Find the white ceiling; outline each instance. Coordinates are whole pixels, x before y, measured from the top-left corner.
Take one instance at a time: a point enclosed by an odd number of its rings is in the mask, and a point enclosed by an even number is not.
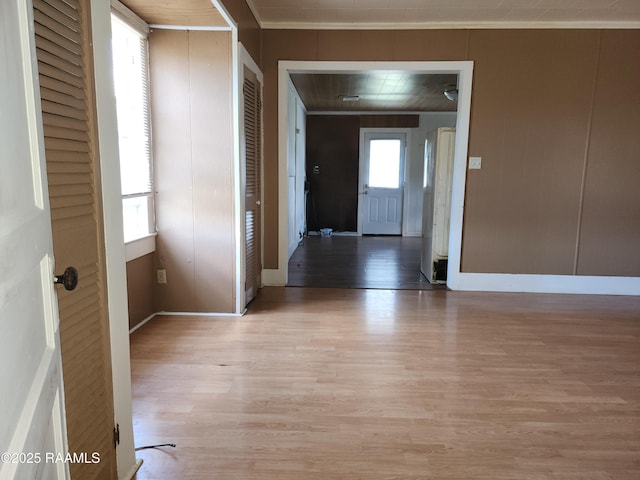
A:
[[[523,27],[601,27],[640,28],[640,0],[247,0],[263,28],[442,28]]]

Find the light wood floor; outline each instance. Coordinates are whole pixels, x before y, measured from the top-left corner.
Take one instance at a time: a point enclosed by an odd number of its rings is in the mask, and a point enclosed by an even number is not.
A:
[[[131,336],[134,424],[136,445],[175,442],[178,448],[137,452],[144,461],[136,479],[239,479],[262,480],[316,479],[555,480],[640,480],[640,297],[613,297],[411,291],[264,288],[243,318],[157,317]]]

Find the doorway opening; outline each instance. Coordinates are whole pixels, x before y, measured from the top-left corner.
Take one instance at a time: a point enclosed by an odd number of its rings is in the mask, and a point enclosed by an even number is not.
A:
[[[458,102],[455,127],[457,132],[456,136],[452,186],[448,267],[447,286],[454,288],[458,281],[460,273],[460,258],[462,239],[462,221],[464,210],[464,192],[469,125],[473,61],[433,62],[329,62],[279,61],[278,93],[279,105],[278,111],[279,188],[278,216],[279,220],[278,243],[278,268],[265,271],[264,284],[269,285],[288,285],[288,268],[289,256],[287,240],[289,228],[288,216],[289,206],[287,169],[289,161],[287,149],[288,141],[288,129],[287,100],[291,74],[379,72],[407,72],[429,74],[455,74],[458,79]]]

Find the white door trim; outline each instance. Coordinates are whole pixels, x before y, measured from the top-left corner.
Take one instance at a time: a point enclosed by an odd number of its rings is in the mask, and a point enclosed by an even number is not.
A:
[[[336,61],[283,61],[278,61],[278,220],[278,268],[264,271],[263,281],[265,285],[286,285],[288,279],[287,265],[288,200],[287,183],[287,92],[290,73],[355,73],[365,71],[404,71],[416,73],[451,74],[459,74],[459,96],[456,128],[459,133],[456,137],[456,153],[453,196],[455,200],[452,205],[449,270],[460,272],[460,252],[462,241],[462,224],[464,200],[464,188],[466,177],[466,163],[470,117],[471,87],[473,68],[473,61],[399,62]]]
[[[407,165],[410,154],[409,150],[411,142],[411,129],[405,128],[360,128],[359,147],[359,165],[358,188],[357,225],[357,235],[361,236],[363,232],[364,206],[363,197],[363,185],[365,183],[365,173],[366,175],[365,165],[366,159],[365,154],[367,150],[365,142],[367,134],[403,134],[405,137],[405,150],[403,158],[403,165],[401,166],[402,176],[401,180],[403,187],[402,198],[403,204],[401,224],[401,234],[404,235],[407,209],[403,206],[407,204],[407,190],[406,186],[407,180]]]
[[[234,104],[238,106],[233,109],[237,112],[237,139],[233,139],[236,145],[237,155],[234,168],[236,179],[235,191],[236,205],[235,213],[236,233],[236,246],[237,256],[236,260],[237,278],[236,286],[237,291],[236,314],[242,314],[246,308],[246,293],[245,289],[246,275],[246,227],[245,216],[246,212],[245,197],[245,172],[246,166],[243,160],[245,156],[244,113],[244,102],[242,95],[244,80],[244,66],[255,74],[260,86],[261,98],[264,98],[264,77],[262,72],[243,44],[234,40],[234,44],[238,45],[237,78],[236,87],[237,91],[234,95]],[[260,241],[261,263],[264,253],[264,224],[263,209],[260,208]],[[264,173],[263,154],[260,160],[260,201],[264,205]],[[258,142],[263,142],[262,131]],[[264,127],[264,121],[260,122]],[[261,110],[260,115],[264,115]],[[261,148],[262,153],[265,148]]]
[[[240,138],[243,118],[240,113],[241,74],[244,63],[251,69],[256,64],[238,40],[238,25],[228,11],[221,0],[211,0],[211,2],[227,23],[229,27],[221,27],[220,30],[231,30],[231,63],[232,89],[230,93],[232,102],[232,122],[233,184],[234,209],[233,214],[234,222],[235,256],[234,260],[235,270],[233,289],[233,301],[235,305],[235,313],[242,314],[245,310],[244,273],[244,241],[243,230],[244,200],[240,197],[243,195],[242,188]]]
[[[99,0],[91,0],[91,26],[93,43],[95,96],[102,193],[105,251],[106,281],[110,338],[114,409],[114,422],[119,425],[120,441],[116,453],[118,478],[131,478],[142,462],[136,460],[133,431],[130,354],[129,343],[129,322],[126,271],[126,249],[123,239],[123,226],[117,125],[111,56],[111,16],[110,3]]]

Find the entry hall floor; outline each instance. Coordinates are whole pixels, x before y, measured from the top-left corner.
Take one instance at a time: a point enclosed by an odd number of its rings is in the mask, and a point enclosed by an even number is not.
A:
[[[144,461],[136,479],[363,480],[416,479],[459,480],[637,480],[640,476],[640,297],[498,294],[439,291],[342,290],[264,287],[243,317],[157,317],[131,335],[134,427],[136,446],[172,442],[178,447],[136,452]]]
[[[315,287],[393,289],[414,289],[421,290],[444,289],[445,285],[431,285],[420,271],[421,237],[383,236],[343,236],[335,235],[330,237],[310,236],[303,239],[289,261],[288,270],[288,286]]]

